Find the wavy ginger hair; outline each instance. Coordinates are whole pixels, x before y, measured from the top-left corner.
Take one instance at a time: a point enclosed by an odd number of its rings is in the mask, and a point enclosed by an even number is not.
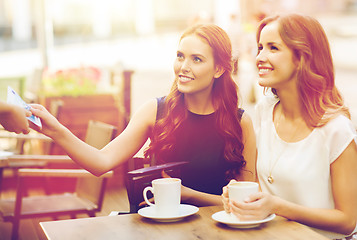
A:
[[[259,44],[261,31],[267,25],[272,22],[277,22],[280,36],[283,41],[292,51],[299,64],[297,71],[299,98],[300,96],[301,105],[305,114],[305,120],[310,127],[320,127],[324,125],[331,119],[342,113],[350,119],[350,113],[345,105],[342,97],[335,85],[334,74],[334,68],[329,43],[326,35],[322,27],[318,21],[311,17],[295,14],[287,14],[289,15],[268,17],[262,20],[258,28],[256,38]],[[277,96],[276,90],[272,88],[272,92]]]
[[[213,24],[207,24],[203,25],[195,25],[185,31],[179,41],[188,36],[195,35],[207,43],[212,48],[215,66],[219,66],[224,69],[224,73],[218,78],[214,79],[212,91],[212,101],[215,109],[216,125],[220,134],[224,139],[225,143],[224,152],[224,158],[233,163],[234,167],[229,173],[231,176],[237,175],[246,163],[242,154],[244,146],[242,142],[242,131],[238,114],[238,88],[231,75],[232,71],[232,66],[231,43],[227,33],[219,27]],[[151,139],[151,143],[145,153],[146,158],[154,155],[159,162],[166,162],[169,155],[176,141],[173,134],[187,117],[187,110],[184,100],[184,94],[179,91],[177,84],[178,79],[175,79],[170,92],[165,100],[165,112],[162,119],[158,119],[153,129]]]

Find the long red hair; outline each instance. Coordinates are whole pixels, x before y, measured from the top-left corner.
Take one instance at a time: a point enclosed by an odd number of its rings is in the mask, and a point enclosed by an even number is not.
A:
[[[197,36],[209,44],[213,51],[215,65],[220,66],[224,69],[224,73],[218,78],[213,80],[215,81],[212,90],[212,101],[216,111],[216,123],[220,133],[223,137],[225,141],[224,158],[228,161],[234,162],[238,165],[237,169],[233,170],[232,174],[238,174],[241,169],[246,163],[242,154],[244,146],[242,140],[242,131],[238,114],[238,88],[231,75],[232,71],[232,66],[231,43],[227,33],[219,27],[213,24],[206,24],[204,25],[196,25],[186,30],[181,37],[180,41],[187,36],[192,35]],[[163,118],[158,120],[153,129],[150,146],[145,152],[145,156],[150,156],[155,155],[158,161],[163,162],[167,161],[167,156],[175,143],[174,133],[187,116],[187,109],[184,102],[184,94],[179,91],[177,85],[177,79],[175,79],[170,92],[165,100],[165,113]]]
[[[312,17],[295,14],[288,15],[268,17],[261,21],[257,31],[257,43],[259,43],[260,35],[263,28],[270,23],[276,21],[279,25],[278,29],[280,36],[285,44],[293,51],[295,58],[300,62],[297,70],[298,84],[298,89],[301,103],[305,116],[305,120],[309,126],[316,127],[323,126],[331,119],[342,113],[350,118],[350,114],[344,103],[342,96],[335,85],[334,74],[334,68],[329,43],[326,35],[322,27],[318,21]],[[276,95],[275,89],[271,91]]]

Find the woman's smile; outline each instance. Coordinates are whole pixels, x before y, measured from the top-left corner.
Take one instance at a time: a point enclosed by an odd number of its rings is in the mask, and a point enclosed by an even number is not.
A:
[[[179,75],[179,81],[182,83],[186,83],[194,80],[195,79],[184,75]]]
[[[273,71],[273,68],[264,66],[260,66],[259,64],[258,69],[258,73],[260,77],[263,77],[268,74],[272,71]]]

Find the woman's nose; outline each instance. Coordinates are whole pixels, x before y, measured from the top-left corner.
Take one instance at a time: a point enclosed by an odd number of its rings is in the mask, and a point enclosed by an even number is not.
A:
[[[266,61],[266,56],[264,51],[263,50],[259,50],[261,51],[258,51],[258,53],[256,57],[256,61],[258,62],[262,62]]]
[[[181,67],[181,71],[184,72],[189,72],[190,70],[190,65],[188,61],[186,60],[185,59],[182,63]]]

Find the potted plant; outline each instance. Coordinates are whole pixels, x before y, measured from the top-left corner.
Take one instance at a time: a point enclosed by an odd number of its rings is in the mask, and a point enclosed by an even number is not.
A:
[[[69,129],[78,137],[84,141],[85,135],[89,120],[95,120],[118,126],[119,133],[123,127],[124,121],[119,106],[119,94],[115,94],[101,91],[99,87],[102,75],[100,69],[93,67],[83,67],[73,68],[51,72],[48,70],[44,71],[42,79],[42,89],[40,92],[40,102],[57,117],[58,120]],[[50,150],[52,154],[63,154],[63,151],[53,146]]]

